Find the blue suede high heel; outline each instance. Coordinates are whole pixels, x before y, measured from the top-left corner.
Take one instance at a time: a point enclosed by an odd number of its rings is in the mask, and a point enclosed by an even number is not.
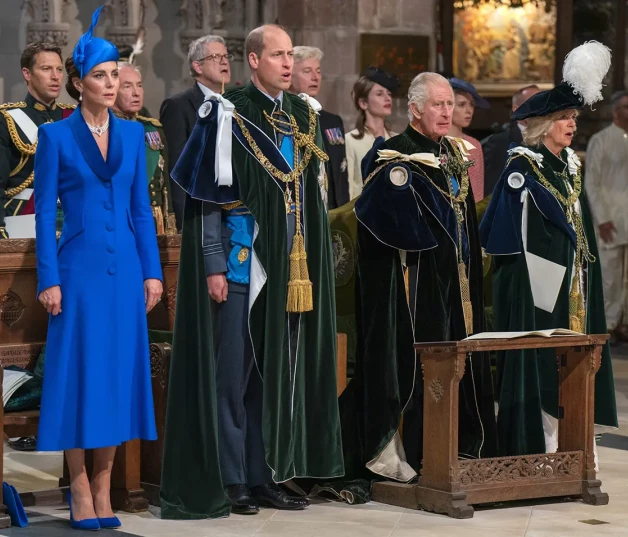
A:
[[[97,519],[102,529],[114,529],[119,528],[122,526],[121,522],[117,516],[112,516],[114,517],[100,518]]]
[[[72,529],[91,531],[95,531],[100,530],[101,526],[97,518],[86,519],[78,521],[74,520],[72,512],[71,499],[71,493],[68,488],[67,495],[67,500],[70,507],[70,525]]]

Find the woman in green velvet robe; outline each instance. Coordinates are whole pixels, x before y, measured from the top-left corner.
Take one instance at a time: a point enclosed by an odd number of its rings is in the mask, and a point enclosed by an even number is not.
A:
[[[550,90],[539,93],[528,100],[513,114],[513,120],[527,120],[523,145],[509,149],[509,159],[480,227],[482,245],[493,258],[494,330],[508,332],[563,328],[589,334],[604,334],[606,330],[601,274],[594,228],[582,180],[580,160],[569,146],[576,130],[577,109],[598,99],[599,90],[596,86],[596,69],[590,69],[586,88],[575,74],[584,72],[589,57],[597,58],[600,89],[608,49],[597,43],[588,43],[571,52],[564,65],[565,82]],[[501,455],[535,454],[557,451],[558,373],[554,348],[501,352],[497,360],[502,374],[498,421],[498,441]],[[596,377],[595,422],[597,426],[617,427],[617,420],[611,359],[608,344],[603,349],[601,367]]]

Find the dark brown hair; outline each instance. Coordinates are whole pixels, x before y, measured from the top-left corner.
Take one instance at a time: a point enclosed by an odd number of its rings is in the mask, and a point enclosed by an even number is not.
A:
[[[28,68],[30,71],[36,62],[37,55],[41,52],[52,52],[58,54],[61,60],[63,60],[62,56],[62,52],[60,47],[51,43],[35,42],[27,45],[21,55],[20,62],[21,68]]]
[[[65,68],[67,75],[66,83],[65,85],[67,93],[75,100],[78,102],[80,101],[80,92],[76,88],[73,83],[73,79],[77,78],[80,79],[80,75],[74,63],[71,55],[65,60]]]
[[[358,112],[358,116],[355,127],[358,130],[358,134],[351,134],[356,139],[361,139],[364,137],[366,128],[366,111],[360,107],[360,100],[367,100],[370,93],[376,83],[365,76],[361,76],[355,83],[352,92],[352,96],[355,108]],[[388,125],[385,121],[385,128],[387,132],[389,129]]]

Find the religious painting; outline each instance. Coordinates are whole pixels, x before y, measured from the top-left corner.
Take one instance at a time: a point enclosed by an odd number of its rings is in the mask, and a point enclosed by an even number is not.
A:
[[[360,70],[361,74],[370,64],[398,76],[401,84],[398,95],[403,95],[407,93],[411,81],[418,74],[428,70],[430,54],[428,36],[415,35],[379,34],[366,33],[360,35]]]
[[[520,0],[508,2],[490,1],[456,0],[454,8],[453,70],[456,76],[477,85],[537,83],[541,84],[553,82],[556,57],[556,7],[553,0]]]

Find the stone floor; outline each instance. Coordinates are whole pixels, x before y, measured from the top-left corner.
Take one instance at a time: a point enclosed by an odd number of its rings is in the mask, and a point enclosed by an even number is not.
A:
[[[613,354],[620,427],[618,431],[604,435],[599,445],[602,487],[610,496],[610,505],[598,507],[589,506],[577,501],[558,503],[543,502],[510,504],[490,509],[477,509],[473,520],[456,520],[443,516],[373,503],[354,507],[332,502],[317,502],[303,512],[280,512],[268,509],[252,517],[236,516],[214,521],[179,522],[159,519],[158,509],[142,514],[119,514],[124,526],[116,535],[162,537],[186,534],[196,537],[234,537],[238,536],[301,537],[396,537],[432,536],[498,537],[627,536],[628,532],[628,345]],[[28,454],[13,452],[7,449],[5,453],[5,480],[13,484],[21,491],[48,489],[54,487],[61,472],[61,454]],[[0,530],[0,536],[25,537],[71,537],[79,533],[69,529],[67,506],[36,507],[28,511],[30,522],[28,528]],[[114,530],[102,530],[114,536]]]

